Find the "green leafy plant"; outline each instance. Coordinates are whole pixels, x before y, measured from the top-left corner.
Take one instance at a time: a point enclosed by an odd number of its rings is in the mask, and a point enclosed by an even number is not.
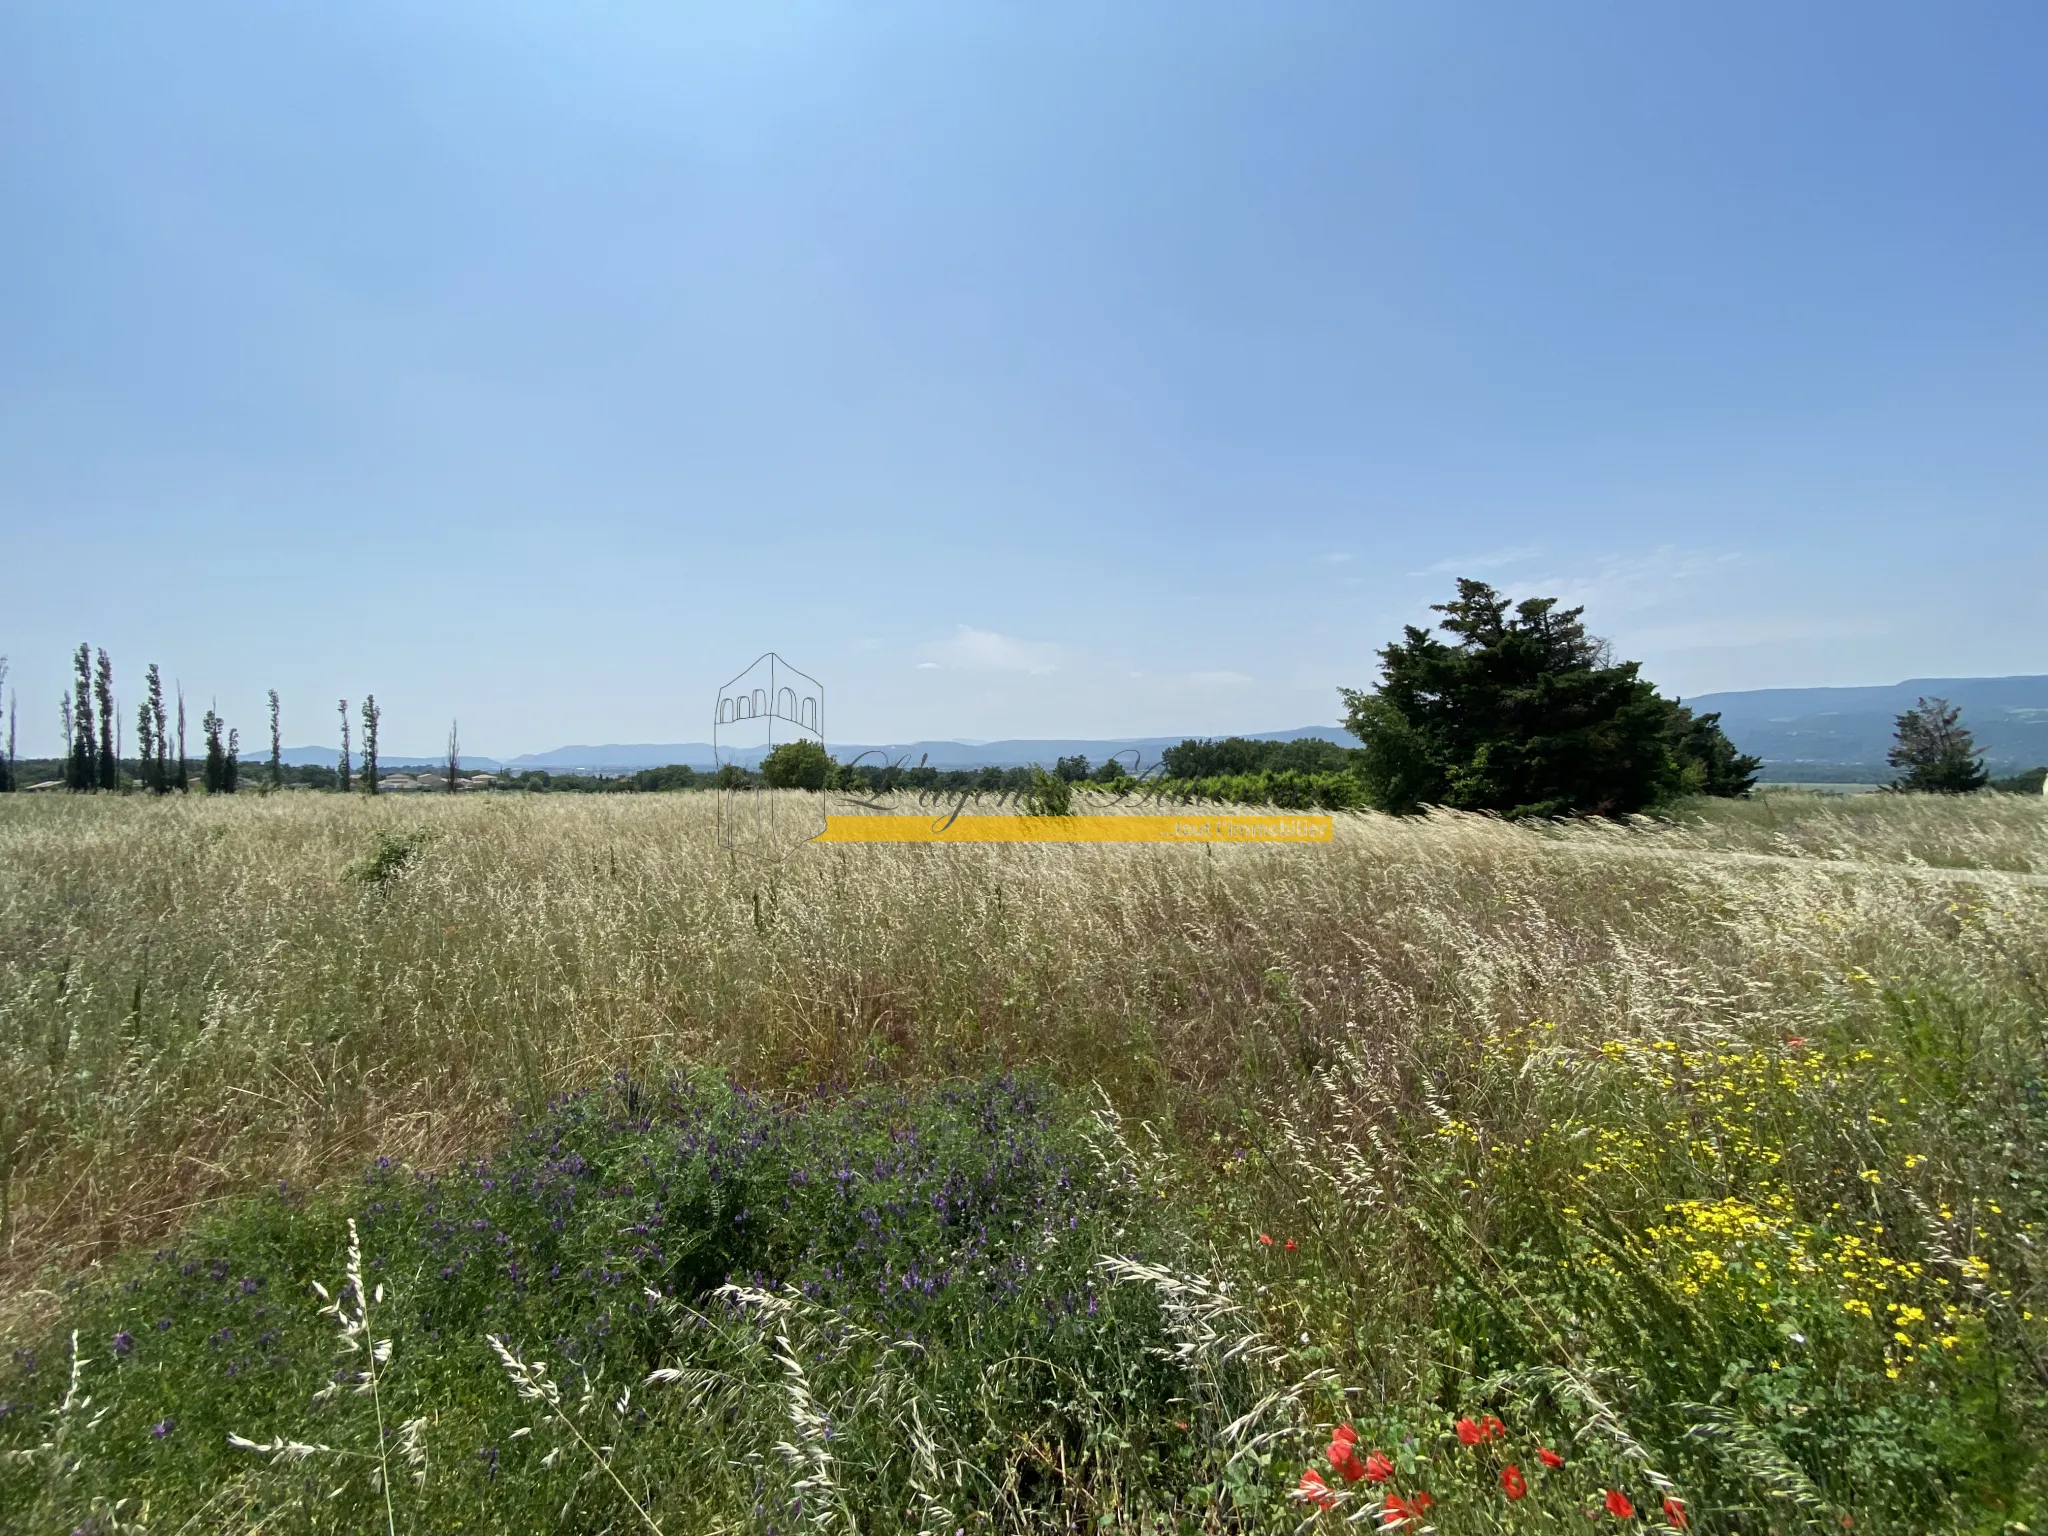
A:
[[[1034,765],[1031,771],[1031,781],[1022,798],[1026,814],[1034,816],[1066,816],[1072,814],[1073,794],[1072,782],[1067,778]]]
[[[382,889],[403,875],[433,839],[434,833],[427,829],[399,832],[380,830],[375,833],[373,848],[369,854],[349,866],[346,872],[348,879],[365,886]]]

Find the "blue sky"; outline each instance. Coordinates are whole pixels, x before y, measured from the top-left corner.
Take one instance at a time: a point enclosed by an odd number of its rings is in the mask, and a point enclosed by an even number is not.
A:
[[[2048,175],[2048,8],[2014,5],[843,4],[580,6],[204,3],[121,9],[0,2],[0,644],[23,696],[22,750],[48,749],[70,646],[105,645],[129,699],[151,659],[256,737],[274,685],[294,744],[328,736],[337,696],[379,695],[389,751],[432,752],[455,715],[472,750],[502,755],[569,742],[702,739],[716,685],[771,645],[824,680],[834,739],[1218,732],[1334,720],[1336,684],[1370,682],[1377,648],[1467,574],[1570,599],[1668,692],[2048,671]]]

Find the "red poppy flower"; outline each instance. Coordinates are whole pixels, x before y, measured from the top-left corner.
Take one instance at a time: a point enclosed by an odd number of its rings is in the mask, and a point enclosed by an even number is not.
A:
[[[1506,1433],[1506,1425],[1497,1417],[1489,1415],[1480,1420],[1479,1427],[1484,1438],[1490,1441],[1502,1439]]]
[[[1457,1437],[1462,1444],[1469,1447],[1478,1445],[1487,1437],[1479,1424],[1469,1417],[1462,1417],[1457,1421],[1456,1428]]]
[[[1786,1039],[1785,1043],[1788,1048],[1795,1050],[1803,1049],[1808,1044],[1804,1036],[1791,1036]]]
[[[1434,1504],[1433,1496],[1425,1490],[1418,1489],[1409,1497],[1409,1504],[1411,1508],[1418,1516],[1427,1512]]]
[[[1295,1239],[1289,1238],[1284,1242],[1283,1247],[1286,1252],[1296,1252],[1297,1246]]]
[[[1349,1423],[1338,1425],[1333,1431],[1333,1439],[1342,1440],[1355,1445],[1358,1439],[1357,1431]]]
[[[1342,1439],[1332,1439],[1326,1453],[1332,1467],[1341,1473],[1346,1482],[1354,1483],[1365,1475],[1365,1469],[1356,1456],[1353,1442]]]
[[[1538,1458],[1546,1468],[1555,1469],[1561,1467],[1564,1463],[1565,1458],[1546,1447],[1539,1447],[1537,1451]]]
[[[1507,1464],[1500,1473],[1500,1481],[1503,1491],[1510,1500],[1519,1500],[1527,1493],[1527,1484],[1524,1475],[1516,1464]]]
[[[1262,1232],[1258,1234],[1258,1241],[1261,1245],[1271,1247],[1273,1242],[1269,1234]]]
[[[1631,1518],[1635,1512],[1633,1504],[1624,1492],[1617,1490],[1606,1490],[1604,1502],[1607,1512],[1619,1519]]]
[[[1689,1530],[1689,1518],[1683,1501],[1674,1496],[1668,1495],[1662,1499],[1662,1506],[1667,1522],[1680,1531]]]
[[[1367,1455],[1364,1462],[1364,1472],[1366,1479],[1375,1484],[1384,1483],[1390,1479],[1395,1469],[1389,1457],[1383,1451],[1375,1450]]]
[[[1334,1508],[1335,1500],[1324,1480],[1314,1469],[1308,1469],[1302,1475],[1296,1496],[1306,1502],[1310,1502],[1325,1510]]]

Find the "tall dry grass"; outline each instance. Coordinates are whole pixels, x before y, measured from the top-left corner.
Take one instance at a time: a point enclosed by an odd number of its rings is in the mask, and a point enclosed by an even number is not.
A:
[[[1196,1139],[1353,1052],[1442,1051],[1536,1016],[1557,1022],[1560,1045],[1616,1037],[1776,1037],[1859,1002],[1848,970],[1929,976],[2004,1029],[2039,1016],[2042,892],[2007,880],[1973,885],[1932,866],[2048,870],[2048,822],[2032,801],[1868,799],[1729,807],[1675,828],[1525,829],[1477,818],[1343,816],[1334,847],[807,847],[767,866],[719,850],[708,796],[381,799],[294,795],[212,799],[0,799],[0,1275],[16,1308],[83,1263],[141,1242],[228,1193],[356,1169],[372,1153],[433,1165],[492,1142],[512,1117],[609,1072],[713,1063],[765,1086],[931,1078],[1028,1063],[1103,1092],[1127,1115]],[[354,877],[382,840],[415,850],[387,880]],[[1987,907],[1959,937],[1952,902]]]

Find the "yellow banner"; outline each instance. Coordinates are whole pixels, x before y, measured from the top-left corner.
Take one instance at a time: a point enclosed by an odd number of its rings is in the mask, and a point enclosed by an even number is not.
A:
[[[1206,813],[1179,815],[1028,816],[1022,815],[863,815],[827,816],[827,830],[813,841],[828,843],[1138,843],[1328,843],[1334,839],[1334,819],[1327,815],[1239,815]]]

